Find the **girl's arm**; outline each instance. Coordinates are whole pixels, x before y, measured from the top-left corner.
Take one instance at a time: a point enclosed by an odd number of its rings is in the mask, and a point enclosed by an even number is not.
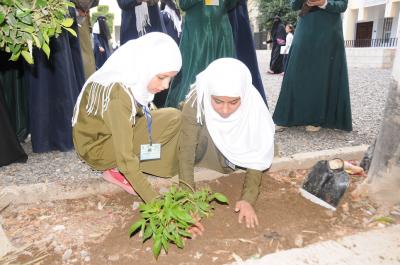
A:
[[[199,136],[201,125],[197,123],[196,116],[196,103],[192,108],[192,104],[196,97],[194,94],[191,100],[185,103],[182,111],[182,122],[181,133],[178,144],[179,148],[178,152],[179,166],[179,179],[182,180],[194,188],[195,186],[194,176],[195,156],[196,150],[198,143]],[[180,185],[183,187],[187,186],[181,183]]]
[[[111,98],[108,109],[104,114],[104,120],[107,127],[111,130],[112,136],[113,150],[114,154],[109,154],[115,156],[118,170],[126,177],[134,189],[145,202],[149,202],[157,197],[158,193],[154,191],[147,179],[140,170],[140,162],[138,157],[134,153],[133,143],[134,135],[132,125],[129,119],[131,112],[131,107],[130,100],[123,100],[119,97],[123,97],[126,92],[122,90],[122,88],[117,91],[117,87],[113,87],[113,92],[114,96]]]

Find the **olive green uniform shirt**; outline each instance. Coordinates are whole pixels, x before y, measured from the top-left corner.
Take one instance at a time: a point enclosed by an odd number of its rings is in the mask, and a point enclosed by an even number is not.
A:
[[[85,162],[95,169],[100,170],[105,170],[117,167],[120,172],[126,177],[134,189],[145,202],[150,201],[159,195],[154,191],[143,172],[162,177],[170,177],[178,174],[177,144],[179,136],[181,123],[181,112],[175,109],[169,108],[153,111],[151,111],[152,119],[152,133],[153,143],[161,143],[161,159],[149,161],[139,161],[140,150],[140,146],[149,142],[148,138],[147,123],[140,108],[138,109],[134,125],[130,119],[132,107],[131,99],[126,92],[119,84],[115,84],[111,91],[109,105],[103,116],[99,115],[87,115],[86,108],[90,89],[86,89],[81,100],[78,118],[73,130],[73,138],[75,147],[78,154]]]
[[[235,171],[228,166],[225,158],[215,145],[209,133],[205,124],[198,123],[196,117],[196,104],[192,107],[194,99],[196,101],[196,95],[193,95],[191,100],[186,103],[183,107],[182,116],[182,123],[181,136],[179,142],[179,178],[193,187],[194,187],[194,169],[195,165],[215,170],[222,173],[231,173]],[[258,170],[247,169],[244,183],[241,195],[241,199],[246,201],[254,205],[257,199],[259,193],[259,189],[263,172]],[[204,121],[204,116],[202,120]]]

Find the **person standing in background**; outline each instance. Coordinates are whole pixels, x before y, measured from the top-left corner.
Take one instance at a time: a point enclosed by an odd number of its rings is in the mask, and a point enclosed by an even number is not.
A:
[[[347,9],[347,0],[308,0],[307,5],[315,8],[299,18],[290,52],[290,56],[285,74],[282,83],[281,90],[273,116],[274,121],[277,125],[285,127],[294,126],[306,126],[306,131],[312,132],[319,131],[321,127],[351,131],[352,127],[351,107],[350,100],[348,74],[343,35],[341,14]],[[303,4],[303,0],[292,0],[292,6],[294,10],[300,10]]]
[[[158,0],[147,0],[143,1],[137,0],[117,0],[118,4],[122,11],[121,18],[120,45],[122,45],[130,40],[137,39],[138,37],[150,32],[163,32],[161,22],[158,4]]]
[[[165,33],[172,37],[179,46],[180,41],[180,37],[182,30],[181,26],[182,22],[181,14],[174,1],[175,0],[162,0],[160,8],[161,9],[160,13],[162,22],[165,28]],[[164,90],[155,95],[153,102],[156,107],[164,107],[166,99],[168,94],[168,90]]]
[[[179,106],[184,100],[190,88],[190,86],[195,80],[196,75],[205,69],[210,63],[216,59],[224,57],[235,57],[235,48],[233,38],[232,30],[227,12],[236,6],[237,0],[179,0],[179,7],[185,12],[183,27],[180,46],[183,62],[182,69],[172,82],[166,101],[165,106],[179,108]]]
[[[85,81],[79,38],[71,35],[68,31],[64,30],[59,36],[50,40],[50,44],[51,54],[49,60],[41,50],[34,49],[33,54],[35,65],[25,65],[26,81],[28,88],[30,127],[32,146],[33,152],[41,153],[55,150],[62,151],[68,151],[73,149],[71,119],[75,102]],[[76,22],[76,9],[70,8],[70,15],[74,20],[73,29],[78,33],[78,26]]]
[[[182,18],[180,12],[175,3],[174,0],[162,0],[160,8],[161,10],[161,16],[163,20],[164,26],[165,24],[166,33],[172,37],[176,42],[179,46],[180,39],[180,35],[182,31],[181,24],[182,26]]]
[[[257,59],[255,47],[253,39],[253,34],[250,25],[248,12],[247,5],[247,0],[239,0],[237,6],[229,12],[229,17],[232,28],[233,35],[235,44],[236,54],[237,58],[245,64],[249,69],[251,73],[252,77],[252,81],[254,86],[258,91],[266,104],[267,104],[267,101],[264,88],[260,74]]]
[[[283,75],[286,70],[289,54],[290,49],[293,39],[294,28],[292,24],[287,24],[285,28],[287,34],[286,37],[286,45],[282,47],[281,48],[283,56],[284,72],[280,73]]]
[[[27,156],[24,150],[21,146],[19,142],[15,131],[11,123],[9,116],[8,111],[4,97],[2,80],[0,78],[0,129],[1,127],[0,134],[0,167],[16,162],[24,162],[27,160]],[[0,56],[4,55],[1,51]]]
[[[270,68],[267,72],[267,73],[272,74],[278,74],[283,72],[284,71],[283,66],[283,56],[280,51],[281,47],[285,45],[285,40],[286,36],[285,27],[281,20],[280,16],[275,16],[273,22],[273,24],[271,32],[271,37],[272,39],[267,42],[271,43],[272,41],[272,46],[270,64]]]
[[[111,39],[111,37],[106,20],[107,19],[103,16],[99,16],[96,22],[93,27],[93,38],[94,48],[93,48],[95,59],[96,65],[96,69],[102,68],[101,67],[111,54],[111,52],[109,44],[109,39]]]
[[[74,2],[76,7],[76,13],[78,26],[79,36],[79,42],[81,51],[84,70],[85,81],[96,71],[96,67],[95,62],[92,45],[91,29],[90,20],[90,8],[96,7],[99,3],[99,0],[74,0],[71,2]]]

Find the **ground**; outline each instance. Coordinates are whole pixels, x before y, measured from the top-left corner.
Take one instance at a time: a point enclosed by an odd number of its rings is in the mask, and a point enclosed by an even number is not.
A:
[[[143,245],[138,235],[130,238],[128,234],[129,227],[139,216],[137,205],[139,199],[123,193],[112,195],[101,195],[84,199],[52,202],[8,208],[2,213],[4,228],[10,239],[16,246],[32,245],[16,261],[21,262],[43,257],[43,264],[220,264],[224,264],[240,259],[257,258],[266,254],[286,249],[300,247],[316,242],[336,238],[377,227],[400,223],[400,209],[393,209],[391,218],[376,221],[377,215],[375,206],[367,200],[353,201],[349,193],[364,177],[352,176],[351,185],[336,212],[331,211],[310,202],[302,197],[298,190],[308,172],[306,170],[272,172],[264,176],[260,196],[256,205],[260,226],[254,229],[249,229],[237,223],[237,215],[233,210],[234,204],[240,194],[244,173],[235,174],[208,182],[201,183],[202,186],[210,186],[213,190],[227,195],[230,200],[230,205],[217,205],[214,215],[202,221],[206,229],[204,235],[192,240],[187,240],[184,251],[172,246],[168,255],[162,254],[157,261],[152,256],[150,240]],[[6,258],[10,260],[17,258],[13,255]]]
[[[237,174],[202,184],[228,195],[231,205],[216,205],[215,215],[203,221],[206,228],[204,236],[186,242],[186,248],[182,250],[172,247],[168,255],[162,254],[157,263],[152,256],[149,241],[143,245],[137,235],[129,239],[127,232],[129,227],[139,216],[137,205],[140,199],[121,193],[115,195],[105,194],[78,200],[67,200],[24,205],[12,205],[0,212],[3,226],[12,243],[19,248],[19,256],[11,255],[0,261],[1,264],[31,262],[42,260],[42,264],[137,264],[222,264],[232,262],[241,258],[246,259],[285,249],[302,246],[328,239],[333,239],[377,227],[382,227],[399,222],[400,209],[396,208],[392,209],[391,218],[375,220],[379,215],[376,211],[376,207],[367,200],[353,201],[349,192],[346,193],[340,206],[336,212],[329,211],[306,200],[299,195],[298,188],[308,171],[297,171],[293,172],[283,171],[268,174],[264,176],[261,194],[256,206],[261,224],[257,229],[247,229],[237,223],[237,216],[233,211],[234,202],[238,198],[242,184],[243,174]],[[350,132],[323,129],[316,133],[306,133],[302,127],[289,129],[276,134],[275,140],[279,145],[282,157],[299,153],[372,143],[376,137],[380,127],[391,75],[389,70],[375,69],[362,69],[349,67],[349,74],[354,130]],[[29,156],[27,164],[14,164],[0,168],[0,189],[13,185],[21,186],[40,183],[58,183],[65,186],[86,185],[92,180],[101,178],[100,172],[91,170],[86,164],[79,160],[74,151],[38,154],[32,153],[29,141],[23,145]],[[258,51],[259,62],[271,112],[273,112],[279,93],[282,76],[265,74],[269,51]],[[350,190],[364,178],[354,176]]]

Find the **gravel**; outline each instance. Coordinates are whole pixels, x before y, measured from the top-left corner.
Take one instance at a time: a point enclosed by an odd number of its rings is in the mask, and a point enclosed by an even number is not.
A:
[[[282,156],[286,156],[301,152],[308,152],[348,146],[355,146],[363,144],[371,144],[376,137],[379,130],[392,71],[383,69],[365,69],[353,68],[349,66],[349,72],[353,119],[353,132],[347,132],[325,129],[315,133],[305,132],[304,127],[293,127],[276,134],[276,138]],[[74,151],[64,152],[32,153],[31,143],[22,144],[29,157],[28,162],[24,164],[15,163],[4,167],[0,167],[0,186],[21,185],[38,183],[55,182],[65,185],[73,183],[85,183],[101,177],[101,173],[93,170],[80,160]],[[279,94],[282,75],[266,75],[270,51],[258,51],[259,64],[267,94],[270,108],[273,112]]]
[[[353,125],[353,131],[351,132],[329,129],[322,129],[318,132],[306,132],[303,126],[287,128],[282,132],[276,133],[275,139],[279,146],[280,152],[282,156],[288,156],[296,153],[330,149],[348,146],[355,146],[363,144],[372,144],[376,137],[380,128],[388,90],[391,80],[391,70],[371,68],[364,69],[360,68],[353,68],[349,65],[349,78]],[[259,66],[261,71],[271,113],[273,113],[280,91],[281,82],[283,77],[279,75],[272,75],[266,74],[268,64],[269,66],[270,51],[258,51]]]

